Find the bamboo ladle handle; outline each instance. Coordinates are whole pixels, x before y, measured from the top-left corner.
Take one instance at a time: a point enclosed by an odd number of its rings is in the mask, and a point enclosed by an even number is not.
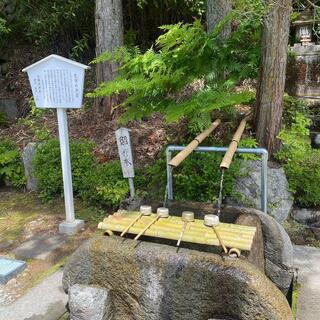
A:
[[[197,148],[200,143],[206,138],[220,125],[221,121],[220,119],[216,119],[210,126],[210,127],[205,130],[200,134],[190,143],[172,159],[168,164],[174,167],[177,167],[191,154],[193,150]]]
[[[144,215],[141,213],[125,228],[125,229],[121,234],[120,236],[123,237],[132,226]]]
[[[134,238],[134,240],[138,240],[146,231],[147,230],[161,217],[157,215],[142,231]]]

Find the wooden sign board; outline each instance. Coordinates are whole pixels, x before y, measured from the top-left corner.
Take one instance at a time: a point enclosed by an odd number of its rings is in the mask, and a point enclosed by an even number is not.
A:
[[[134,178],[134,167],[133,160],[131,143],[130,136],[130,130],[125,128],[121,128],[116,131],[116,137],[119,155],[120,157],[121,165],[124,178]]]
[[[84,77],[85,70],[89,68],[89,67],[57,55],[51,55],[22,70],[28,73],[29,80],[30,82],[35,103],[38,108],[81,108],[83,95]]]

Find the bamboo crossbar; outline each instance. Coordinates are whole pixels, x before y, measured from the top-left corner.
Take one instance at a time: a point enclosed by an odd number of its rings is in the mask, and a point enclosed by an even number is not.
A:
[[[192,152],[192,151],[196,149],[201,142],[205,139],[220,125],[221,121],[219,118],[212,123],[210,127],[205,130],[200,134],[191,142],[181,151],[169,162],[169,166],[170,165],[174,167],[178,167],[184,159],[185,160]]]
[[[234,155],[236,151],[242,135],[245,129],[247,121],[248,121],[249,117],[247,116],[241,121],[234,135],[226,153],[225,154],[220,166],[221,169],[229,169],[231,163]]]
[[[257,228],[242,225],[228,224],[220,223],[216,228],[226,247],[235,248],[242,250],[249,251]],[[220,242],[215,232],[210,228],[203,225],[203,220],[196,219],[194,222],[188,222],[183,235],[183,241],[200,244],[220,246]],[[157,221],[144,231],[144,235],[172,240],[178,240],[181,233],[181,229],[184,223],[182,222],[180,217],[171,216],[165,219],[160,219]],[[127,227],[140,213],[136,212],[134,213],[124,213],[111,215],[99,224],[98,228],[104,230],[110,230],[116,232],[123,232]],[[155,219],[156,215],[143,216],[133,225],[127,230],[127,233],[138,235],[145,229],[148,224]]]

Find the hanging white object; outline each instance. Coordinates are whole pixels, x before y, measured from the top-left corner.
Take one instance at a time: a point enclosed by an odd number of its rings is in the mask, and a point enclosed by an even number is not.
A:
[[[126,128],[119,128],[116,132],[116,137],[119,155],[122,169],[123,175],[124,178],[128,178],[129,182],[130,192],[130,196],[134,198],[135,192],[135,191],[133,179],[135,175],[134,172],[134,168],[132,152],[132,148],[130,136],[130,130]]]
[[[88,66],[81,64],[57,55],[51,55],[22,70],[23,72],[27,72],[31,86],[35,102],[37,108],[53,108],[57,109],[60,145],[62,165],[66,217],[66,221],[59,225],[59,231],[62,233],[73,234],[83,227],[84,223],[82,220],[75,220],[72,180],[70,156],[67,117],[66,109],[71,108],[80,108],[82,105],[84,80],[85,70],[90,68]]]

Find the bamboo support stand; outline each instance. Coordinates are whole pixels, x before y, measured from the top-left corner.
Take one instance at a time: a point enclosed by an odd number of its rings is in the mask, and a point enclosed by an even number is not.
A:
[[[158,219],[157,215],[153,214],[149,216],[143,216],[127,231],[131,234],[140,235],[138,234],[159,238],[161,238],[178,241],[184,222],[181,217],[171,216],[165,219]],[[252,227],[232,224],[220,223],[215,227],[225,246],[229,248],[235,248],[247,251],[251,249],[251,247],[256,228]],[[187,223],[183,236],[183,242],[220,246],[221,244],[215,232],[212,232],[212,228],[208,228],[203,224],[203,220],[196,219],[192,222]],[[125,213],[117,213],[104,219],[104,221],[99,223],[99,229],[112,231],[122,233],[132,221],[136,219],[140,212],[127,212]]]
[[[211,124],[212,125],[200,134],[180,152],[169,162],[169,166],[170,165],[174,167],[178,167],[181,163],[183,161],[191,154],[193,150],[197,148],[200,143],[205,139],[220,125],[221,121],[222,120],[218,119]]]
[[[249,116],[246,116],[240,123],[234,135],[226,153],[220,165],[220,168],[223,169],[229,169],[231,163],[234,155],[236,151],[242,135],[245,129],[246,124],[249,118]]]

